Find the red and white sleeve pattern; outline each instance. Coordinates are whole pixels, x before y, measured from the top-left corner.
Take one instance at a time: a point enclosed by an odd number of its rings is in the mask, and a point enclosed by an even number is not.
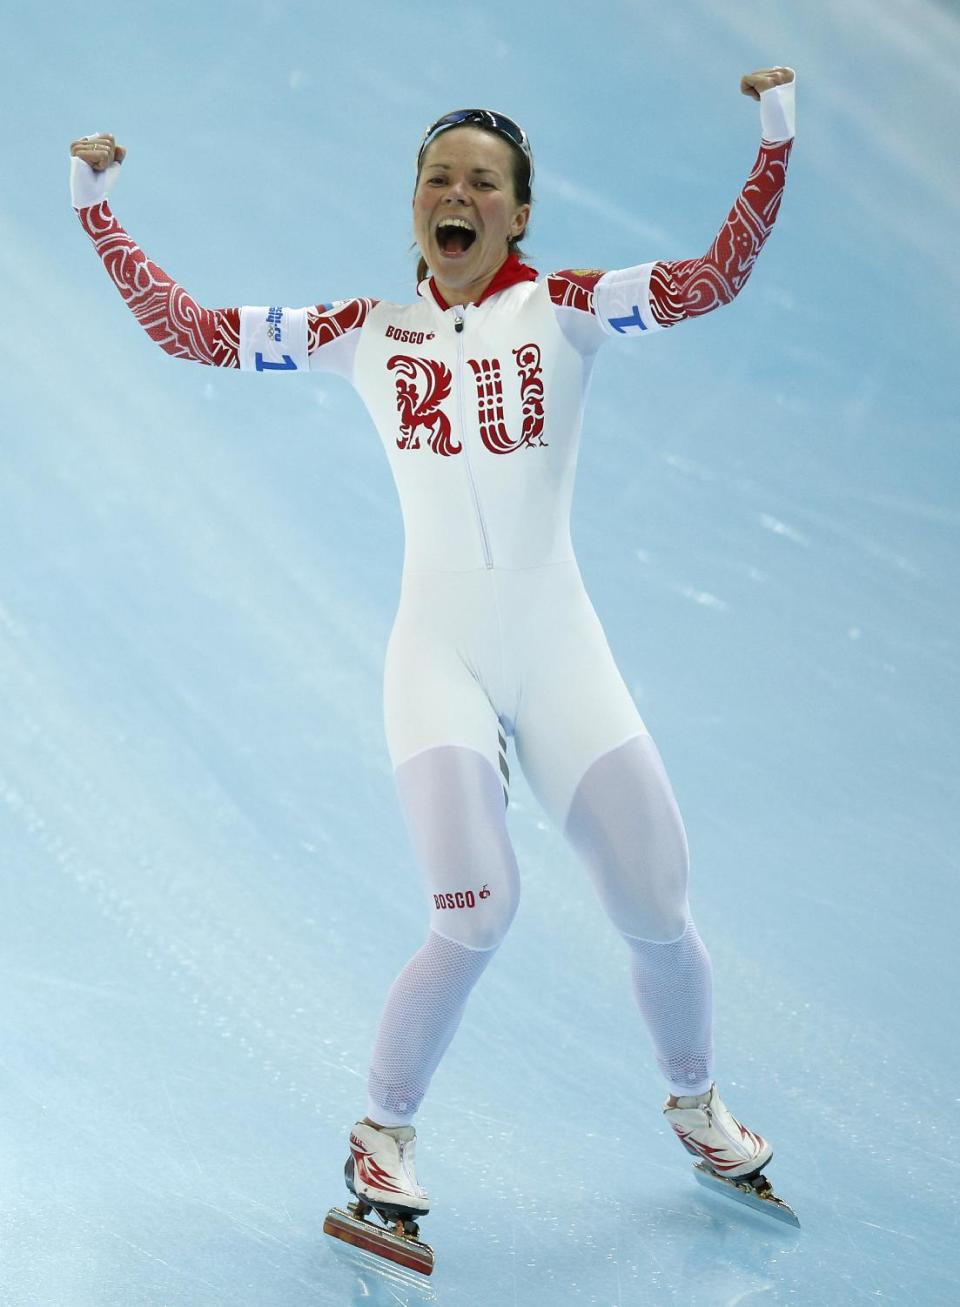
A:
[[[762,142],[754,167],[724,224],[707,253],[699,259],[657,262],[650,274],[649,296],[652,312],[660,326],[670,326],[689,317],[699,316],[732,301],[749,278],[757,258],[771,231],[781,203],[788,160],[793,144],[792,140],[774,143]]]
[[[550,275],[547,279],[551,301],[558,308],[568,308],[591,314],[595,313],[594,296],[596,284],[605,274],[602,270],[581,268],[559,271]]]
[[[209,365],[262,372],[297,372],[324,365],[337,351],[318,351],[362,325],[376,301],[361,299],[297,309],[274,306],[247,306],[207,310],[148,258],[124,229],[105,201],[75,210],[115,286],[147,333],[170,355]]]
[[[762,141],[755,165],[721,229],[706,254],[698,258],[673,261],[659,261],[606,273],[594,288],[594,310],[606,334],[629,336],[648,334],[711,311],[732,301],[747,281],[758,256],[771,231],[780,206],[793,139],[775,142]]]
[[[702,315],[733,300],[746,282],[774,224],[780,206],[795,129],[795,89],[793,80],[760,93],[761,143],[756,162],[726,220],[706,254],[696,259],[652,262],[605,274],[594,287],[594,312],[606,334],[638,335],[664,329],[688,318]]]
[[[595,302],[595,291],[597,284],[606,274],[602,270],[579,268],[555,272],[547,277],[548,290],[559,324],[570,342],[583,354],[595,351],[606,337],[598,320]]]
[[[239,368],[239,308],[211,309],[202,307],[180,286],[145,255],[115,217],[107,200],[76,211],[102,262],[125,302],[151,338],[172,356],[214,366]]]
[[[319,305],[308,314],[308,350],[311,355],[324,346],[332,343],[344,335],[361,327],[369,314],[379,301],[367,298],[357,298],[344,301],[337,301],[330,305]]]

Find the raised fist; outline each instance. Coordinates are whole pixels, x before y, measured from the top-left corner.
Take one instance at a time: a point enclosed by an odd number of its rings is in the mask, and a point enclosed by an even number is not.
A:
[[[120,165],[126,154],[125,148],[117,145],[112,134],[94,134],[89,136],[76,139],[71,144],[70,181],[72,202],[76,209],[81,210],[105,199],[112,188],[120,171]]]
[[[759,69],[745,75],[741,78],[740,87],[742,93],[759,101],[761,92],[776,86],[788,84],[794,81],[795,73],[793,69],[787,67],[777,66],[778,67]]]
[[[112,162],[122,163],[126,153],[126,148],[117,145],[113,134],[96,134],[74,140],[71,144],[70,151],[71,155],[82,159],[97,171],[104,171]]]

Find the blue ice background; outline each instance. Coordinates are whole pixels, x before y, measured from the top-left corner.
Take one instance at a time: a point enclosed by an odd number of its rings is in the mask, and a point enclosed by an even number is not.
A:
[[[5,361],[0,434],[0,1291],[16,1307],[301,1307],[336,1303],[951,1304],[960,1300],[957,963],[957,454],[958,8],[931,1],[594,3],[161,3],[9,7],[3,29],[6,170],[0,196],[0,333]],[[754,159],[758,110],[737,91],[741,72],[780,61],[798,68],[799,136],[780,222],[735,306],[647,341],[608,345],[596,371],[583,439],[573,530],[582,570],[620,666],[669,767],[693,848],[693,906],[716,967],[719,1082],[731,1107],[777,1146],[771,1175],[802,1216],[799,1234],[702,1193],[658,1112],[664,1092],[629,994],[626,960],[575,859],[516,773],[509,818],[526,893],[516,925],[473,1002],[418,1121],[438,1270],[420,1285],[367,1266],[319,1233],[324,1209],[340,1197],[346,1128],[362,1108],[366,1061],[384,993],[424,931],[417,872],[394,794],[381,723],[381,661],[398,594],[402,523],[385,457],[356,396],[336,380],[223,374],[170,359],[145,336],[108,281],[68,203],[68,142],[84,132],[112,131],[130,151],[112,204],[145,251],[205,304],[307,303],[361,293],[406,300],[412,292],[409,209],[414,148],[425,122],[456,104],[496,104],[526,123],[538,155],[537,207],[528,252],[535,267],[610,266],[703,253]]]

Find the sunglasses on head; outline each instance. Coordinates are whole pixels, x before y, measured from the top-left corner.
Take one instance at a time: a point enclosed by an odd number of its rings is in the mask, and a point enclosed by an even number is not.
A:
[[[515,121],[504,115],[494,111],[483,109],[459,109],[445,114],[430,126],[425,132],[420,145],[417,158],[418,170],[424,153],[433,140],[443,132],[454,127],[464,125],[478,125],[495,131],[520,149],[527,160],[529,167],[531,184],[533,177],[533,157],[527,134]]]

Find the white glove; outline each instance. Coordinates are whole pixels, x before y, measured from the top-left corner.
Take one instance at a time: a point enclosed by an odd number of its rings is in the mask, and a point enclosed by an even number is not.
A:
[[[105,199],[115,184],[122,165],[116,161],[103,170],[98,172],[89,164],[73,155],[70,160],[71,167],[70,178],[71,196],[74,209],[80,210],[99,203]],[[97,134],[92,134],[80,139],[92,139]]]

